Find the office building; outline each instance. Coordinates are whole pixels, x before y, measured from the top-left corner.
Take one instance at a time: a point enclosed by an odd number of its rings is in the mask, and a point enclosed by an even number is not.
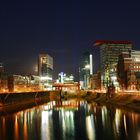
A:
[[[46,54],[40,54],[39,56],[38,69],[38,73],[40,77],[42,89],[50,90],[52,89],[52,85],[53,71],[53,59],[50,55]]]
[[[79,72],[80,78],[80,83],[81,89],[90,89],[91,87],[91,80],[93,72],[93,61],[92,54],[88,53],[90,52],[86,52],[82,55],[81,60]]]
[[[127,52],[131,51],[132,47],[132,43],[128,41],[108,41],[98,40],[95,42],[95,46],[99,46],[100,48],[100,62],[101,78],[101,82],[102,88],[106,88],[107,87],[111,84],[112,84],[116,87],[119,87],[117,76],[117,66],[119,54],[122,52]]]
[[[118,76],[121,89],[126,90],[124,89],[133,90],[140,90],[140,51],[132,50],[132,51],[128,53],[124,52],[121,53],[119,57],[118,66]]]

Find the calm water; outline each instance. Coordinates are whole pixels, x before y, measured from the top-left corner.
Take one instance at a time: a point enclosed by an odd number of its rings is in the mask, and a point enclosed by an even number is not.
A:
[[[0,116],[0,140],[126,140],[140,140],[140,114],[134,113],[135,112],[130,112],[112,107],[103,106],[95,104],[88,104],[84,101],[72,100],[71,101],[55,102],[55,101],[47,103],[46,104],[12,114],[8,114],[4,116]]]

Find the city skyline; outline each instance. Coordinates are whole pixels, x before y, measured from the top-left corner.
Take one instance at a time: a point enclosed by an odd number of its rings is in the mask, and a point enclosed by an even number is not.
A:
[[[134,42],[134,49],[138,49],[140,44],[139,37],[140,32],[138,29],[140,21],[138,18],[140,9],[139,8],[139,2],[137,3],[124,2],[120,1],[115,2],[107,1],[101,3],[97,1],[92,2],[90,1],[86,2],[82,1],[74,1],[64,2],[63,0],[58,2],[54,1],[54,2],[47,1],[43,3],[38,3],[34,1],[26,2],[27,1],[21,2],[15,1],[13,2],[9,1],[5,1],[1,2],[1,10],[0,14],[1,20],[0,26],[1,32],[0,38],[1,38],[0,44],[1,48],[0,55],[0,62],[4,63],[6,71],[14,73],[27,74],[32,73],[37,63],[38,54],[44,52],[49,54],[54,58],[55,78],[59,72],[63,71],[67,73],[73,73],[75,76],[78,72],[78,69],[81,56],[83,52],[88,51],[93,54],[94,67],[98,67],[96,63],[99,63],[96,58],[99,56],[98,50],[94,50],[93,45],[92,47],[94,41],[99,39],[108,40],[128,40]]]

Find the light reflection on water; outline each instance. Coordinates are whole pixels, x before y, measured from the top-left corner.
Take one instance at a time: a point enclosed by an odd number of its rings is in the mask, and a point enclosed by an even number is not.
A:
[[[103,106],[93,103],[88,105],[86,101],[73,100],[68,101],[53,101],[40,106],[34,107],[34,108],[3,116],[0,116],[0,140],[104,140],[132,140],[132,139],[136,140],[140,140],[140,114],[119,109],[112,106]]]
[[[95,128],[94,124],[93,115],[90,115],[86,117],[86,126],[87,136],[89,140],[94,140],[95,138]]]

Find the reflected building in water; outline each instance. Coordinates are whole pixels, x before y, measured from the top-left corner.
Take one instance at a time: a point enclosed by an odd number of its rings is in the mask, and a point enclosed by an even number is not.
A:
[[[109,107],[96,104],[88,104],[84,101],[73,100],[69,101],[55,102],[55,101],[47,103],[41,106],[39,106],[19,112],[0,117],[0,138],[3,140],[8,140],[6,139],[15,140],[21,139],[28,140],[43,140],[47,139],[52,140],[78,140],[76,139],[85,140],[101,140],[103,139],[132,140],[132,139],[139,140],[140,136],[140,115],[136,113],[132,112],[124,111],[126,110],[117,109],[114,107]]]

